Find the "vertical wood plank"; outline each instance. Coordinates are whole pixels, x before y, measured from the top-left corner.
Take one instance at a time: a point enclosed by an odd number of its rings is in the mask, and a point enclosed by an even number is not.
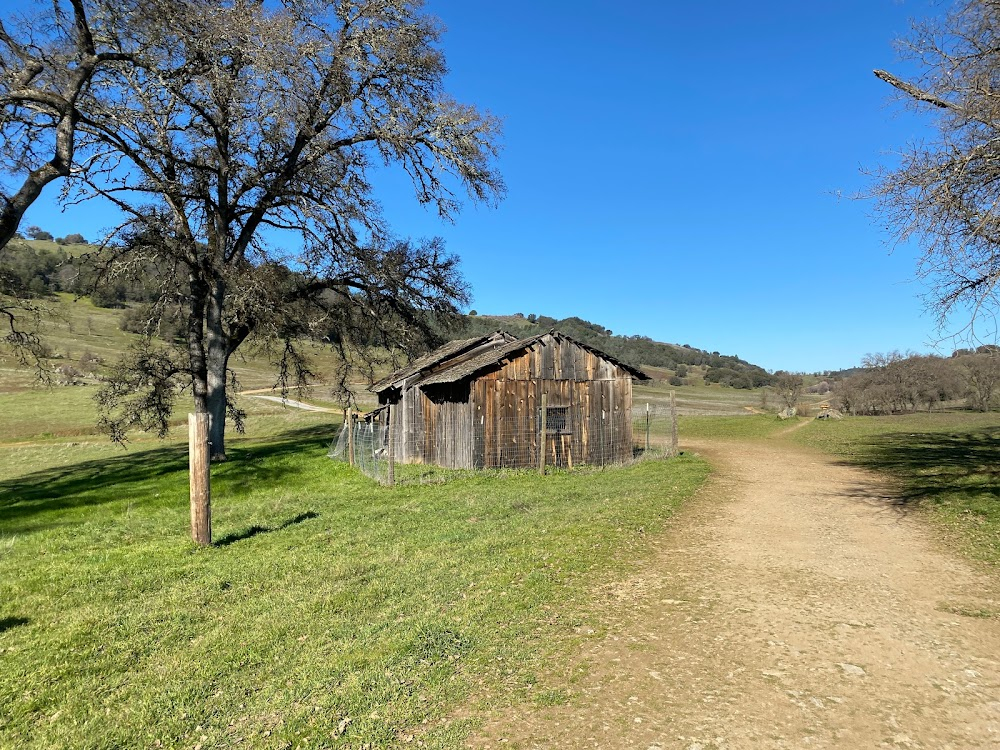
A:
[[[538,469],[540,475],[544,475],[545,471],[545,464],[547,420],[547,396],[544,392],[541,397],[540,426],[539,441],[540,449],[538,453],[539,456]]]
[[[191,537],[197,544],[210,545],[212,536],[211,523],[210,463],[209,448],[209,415],[205,413],[189,414],[189,471],[191,526]]]
[[[670,391],[671,423],[671,455],[675,456],[679,454],[678,435],[678,425],[676,401],[676,396],[675,391]]]
[[[385,411],[387,423],[388,446],[387,449],[387,484],[392,487],[395,483],[395,440],[393,428],[393,421],[396,409],[391,406],[387,406]]]

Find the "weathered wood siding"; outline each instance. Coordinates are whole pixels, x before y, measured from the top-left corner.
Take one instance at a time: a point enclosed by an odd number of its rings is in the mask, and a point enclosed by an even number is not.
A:
[[[631,459],[633,447],[631,423],[632,379],[626,370],[570,342],[548,337],[523,353],[504,363],[496,370],[482,375],[473,382],[471,392],[474,436],[473,463],[476,467],[529,468],[538,464],[541,395],[546,395],[549,408],[566,407],[568,421],[566,434],[545,436],[546,464],[559,466],[616,463]]]
[[[428,387],[426,391],[418,387],[403,389],[402,398],[393,403],[391,398],[386,400],[395,410],[392,421],[396,460],[401,463],[430,463],[451,468],[473,468],[472,414],[469,399],[469,382]]]
[[[619,463],[631,459],[633,447],[631,411],[632,383],[630,378],[583,382],[560,380],[510,380],[498,378],[499,373],[489,373],[472,384],[474,444],[472,452],[473,465],[478,468],[528,468],[538,465],[540,398],[545,393],[549,408],[566,407],[568,425],[565,434],[547,434],[545,440],[546,464],[558,466]]]
[[[384,403],[396,400],[393,424],[396,457],[399,462],[425,462],[451,468],[526,468],[538,466],[540,448],[545,450],[547,466],[620,463],[631,458],[633,447],[631,424],[632,380],[630,372],[570,341],[547,335],[527,350],[470,379],[450,384],[408,387],[385,396]],[[539,437],[541,396],[545,394],[549,408],[567,408],[567,423],[564,433],[546,435],[543,440]]]
[[[425,462],[451,468],[473,468],[472,414],[469,399],[470,389],[468,381],[459,383],[428,387],[425,391],[421,388],[424,423],[423,435],[414,429],[414,436],[417,441],[422,440],[422,450]]]
[[[582,381],[632,379],[627,371],[608,360],[602,358],[570,341],[550,336],[546,336],[521,355],[502,364],[499,377],[503,379],[518,380],[559,380]]]

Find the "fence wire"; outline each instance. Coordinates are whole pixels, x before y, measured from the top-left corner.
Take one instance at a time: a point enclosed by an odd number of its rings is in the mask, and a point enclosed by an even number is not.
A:
[[[404,423],[384,407],[364,415],[355,415],[345,423],[332,443],[328,455],[335,460],[351,463],[370,478],[384,484],[436,483],[472,472],[527,470],[577,470],[618,466],[652,458],[664,458],[676,454],[676,418],[671,406],[639,403],[619,414],[600,410],[583,420],[568,407],[547,407],[544,416],[539,408],[529,415],[507,415],[488,423],[467,409],[446,415],[430,429]]]
[[[328,456],[336,460],[351,463],[363,473],[384,484],[389,482],[388,427],[383,410],[360,418],[355,417],[345,422],[332,444]],[[353,421],[353,429],[349,428]]]

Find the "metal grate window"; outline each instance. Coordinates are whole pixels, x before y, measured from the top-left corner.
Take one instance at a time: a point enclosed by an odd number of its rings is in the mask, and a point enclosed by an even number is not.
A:
[[[547,407],[546,422],[546,434],[566,434],[570,433],[569,417],[569,411],[568,407]]]

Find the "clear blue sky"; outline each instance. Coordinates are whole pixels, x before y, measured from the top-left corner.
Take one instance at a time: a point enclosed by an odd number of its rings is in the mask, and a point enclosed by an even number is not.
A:
[[[934,318],[923,313],[912,248],[891,253],[870,205],[844,198],[866,185],[861,171],[921,132],[921,122],[889,103],[891,90],[870,73],[877,66],[901,71],[891,41],[906,32],[909,19],[936,12],[929,0],[720,0],[716,2],[539,0],[428,0],[428,10],[444,21],[451,93],[503,117],[506,125],[500,166],[510,193],[497,210],[469,205],[451,226],[404,197],[401,179],[384,183],[387,213],[400,235],[445,236],[450,250],[460,255],[479,313],[533,313],[561,317],[577,315],[620,332],[735,354],[770,369],[812,371],[853,366],[866,352],[928,348],[937,335]],[[79,231],[91,238],[110,222],[92,207],[59,214],[51,187],[48,202],[33,208],[27,219],[57,234]]]

